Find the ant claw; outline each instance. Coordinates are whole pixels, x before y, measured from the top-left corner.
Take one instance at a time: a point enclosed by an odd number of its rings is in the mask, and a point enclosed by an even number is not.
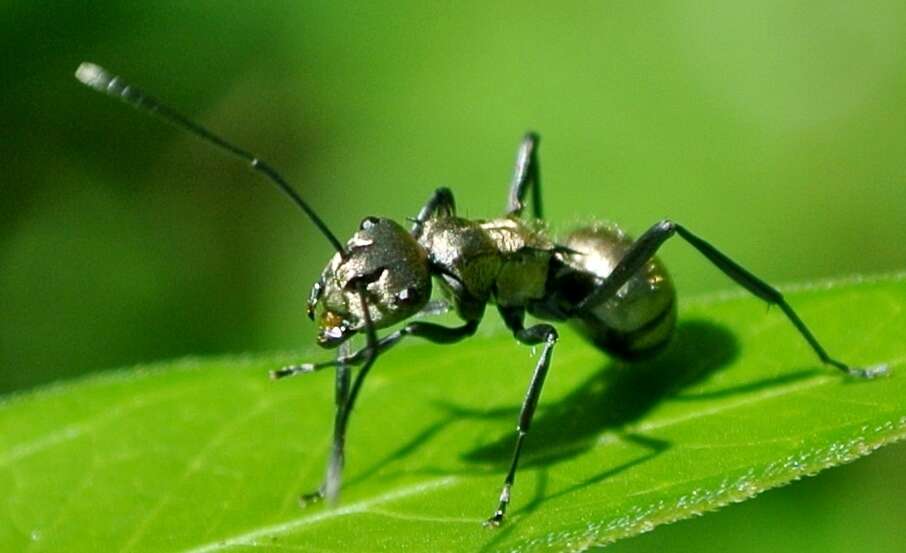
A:
[[[493,514],[493,516],[484,521],[483,526],[487,528],[497,528],[503,523],[504,513],[499,510]]]
[[[319,490],[311,493],[303,494],[299,497],[299,504],[301,508],[305,508],[311,505],[321,502],[324,498],[324,492],[321,490]]]
[[[276,380],[293,375],[313,372],[317,369],[316,365],[312,363],[303,363],[303,364],[287,366],[277,370],[272,370],[268,373],[271,380]]]
[[[848,374],[855,377],[867,379],[871,379],[882,376],[887,376],[890,372],[889,366],[885,363],[870,366],[863,368],[850,368]]]

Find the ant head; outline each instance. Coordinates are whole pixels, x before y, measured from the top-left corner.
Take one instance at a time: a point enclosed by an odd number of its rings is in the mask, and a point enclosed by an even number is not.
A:
[[[410,317],[423,308],[431,295],[431,281],[427,253],[405,229],[394,221],[385,218],[365,217],[359,229],[347,243],[345,252],[335,254],[322,273],[321,278],[314,286],[308,304],[308,315],[318,324],[318,343],[325,347],[335,347],[366,327],[367,322],[359,292],[360,285],[364,288],[369,315],[374,328],[386,327]]]

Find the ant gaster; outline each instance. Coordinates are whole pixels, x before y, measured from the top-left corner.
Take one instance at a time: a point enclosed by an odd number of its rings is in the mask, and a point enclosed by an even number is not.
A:
[[[498,219],[472,220],[457,216],[452,191],[439,187],[417,214],[409,231],[388,218],[367,217],[344,247],[305,200],[271,166],[97,66],[84,62],[75,73],[82,83],[168,121],[241,158],[270,179],[303,210],[337,251],[311,290],[307,313],[318,325],[318,344],[330,348],[344,344],[356,334],[364,333],[368,345],[351,355],[345,346],[335,360],[290,366],[271,372],[273,379],[336,366],[336,412],[333,444],[325,480],[317,491],[302,497],[303,504],[322,499],[336,500],[340,488],[347,423],[362,385],[377,357],[410,335],[440,344],[455,343],[474,334],[489,302],[495,304],[503,320],[520,344],[542,346],[519,415],[513,454],[495,510],[485,524],[499,526],[507,509],[521,452],[534,415],[558,337],[555,327],[546,322],[525,326],[526,313],[547,321],[569,321],[593,344],[609,354],[629,361],[657,353],[670,341],[676,321],[676,294],[668,273],[654,254],[667,239],[678,235],[738,284],[767,303],[777,305],[822,361],[854,377],[872,377],[887,371],[886,365],[855,369],[829,356],[782,294],[675,221],[662,220],[633,241],[615,225],[595,224],[577,229],[559,243],[549,236],[543,224],[537,134],[528,133],[520,145],[505,214]],[[379,338],[376,331],[402,322],[421,312],[432,312],[432,281],[436,282],[464,324],[453,328],[417,320]],[[523,217],[530,194],[532,218]],[[350,367],[360,366],[352,381]]]

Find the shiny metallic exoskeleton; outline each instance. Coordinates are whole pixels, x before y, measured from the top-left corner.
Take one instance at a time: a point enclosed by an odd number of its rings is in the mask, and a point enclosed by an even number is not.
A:
[[[559,334],[550,322],[569,322],[594,345],[610,354],[629,361],[655,354],[670,341],[676,321],[676,294],[667,271],[654,254],[667,239],[678,235],[720,270],[757,297],[778,306],[822,362],[855,377],[873,377],[886,371],[886,366],[855,368],[831,358],[779,292],[687,229],[671,220],[659,221],[634,241],[614,224],[596,223],[579,228],[557,241],[543,224],[537,134],[527,133],[519,148],[505,213],[497,219],[473,220],[457,216],[452,191],[438,188],[419,211],[409,229],[387,218],[366,217],[353,237],[342,245],[306,201],[269,165],[95,65],[84,62],[75,75],[84,84],[162,118],[239,157],[266,176],[306,214],[336,250],[309,295],[308,314],[317,324],[319,345],[340,348],[336,360],[296,365],[272,371],[273,379],[336,367],[336,412],[333,441],[326,478],[319,490],[302,498],[304,505],[325,497],[335,501],[340,487],[347,424],[363,382],[378,356],[410,335],[441,344],[455,343],[474,334],[488,306],[493,304],[519,343],[542,346],[519,416],[513,455],[495,511],[486,524],[499,526],[508,506],[523,443],[528,434]],[[413,316],[439,311],[431,299],[433,282],[463,323],[452,328],[424,321],[409,322],[380,338],[376,331],[405,322]],[[358,334],[364,334],[368,345],[353,354],[348,352],[349,339]],[[526,313],[544,321],[525,326]],[[524,216],[527,201],[531,201],[532,217]],[[353,381],[350,369],[359,366]]]
[[[656,257],[652,257],[609,299],[592,308],[578,312],[571,325],[597,346],[612,354],[628,360],[638,359],[660,351],[672,336],[676,321],[676,293],[666,269]],[[562,295],[568,295],[577,303],[606,279],[632,246],[633,240],[614,224],[599,223],[575,231],[566,238],[564,245],[577,253],[568,256],[566,262],[570,269],[563,274],[557,288]]]

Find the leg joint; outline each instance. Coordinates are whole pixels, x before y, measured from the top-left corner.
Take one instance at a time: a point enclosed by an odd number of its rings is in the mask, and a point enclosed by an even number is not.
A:
[[[558,341],[559,335],[556,329],[551,325],[545,323],[541,323],[527,328],[518,328],[513,331],[514,335],[519,342],[528,345],[535,345],[543,342],[547,345],[553,345]]]
[[[666,233],[673,234],[676,230],[677,224],[673,220],[669,219],[663,219],[654,226],[660,231]]]

